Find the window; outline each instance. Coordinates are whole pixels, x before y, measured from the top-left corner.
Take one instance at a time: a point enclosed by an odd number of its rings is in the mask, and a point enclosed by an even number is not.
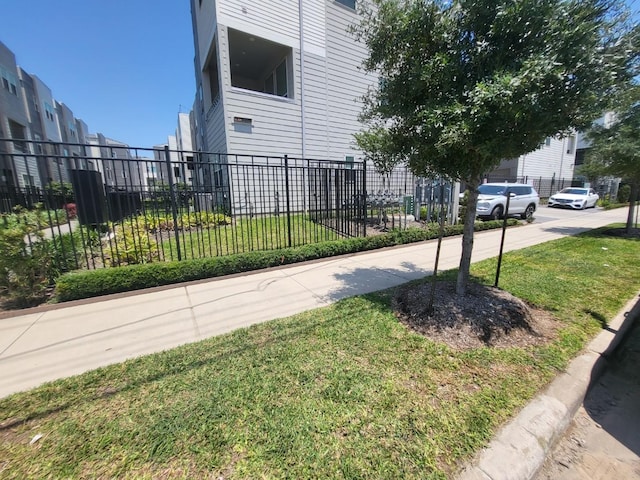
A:
[[[2,77],[2,84],[5,89],[11,93],[17,96],[17,77],[11,72],[4,67],[0,66],[0,77]]]
[[[265,80],[264,87],[264,92],[267,93],[283,97],[288,97],[287,65],[286,59],[279,64],[273,72],[269,74]]]
[[[0,178],[0,180],[2,180],[6,186],[14,186],[14,182],[13,171],[10,169],[3,169],[2,171],[2,175]]]
[[[55,117],[53,106],[46,102],[44,104],[46,118],[50,121],[54,121]]]
[[[224,186],[223,179],[223,173],[221,169],[218,169],[214,171],[214,184],[215,188],[221,188]]]
[[[208,61],[205,71],[209,84],[210,104],[215,105],[219,99],[220,93],[220,87],[217,58],[217,42],[214,46],[214,49]],[[199,87],[199,95],[202,99],[202,92]]]
[[[351,9],[355,10],[356,6],[356,0],[335,0],[336,3],[343,5]]]
[[[293,79],[291,65],[293,53],[290,47],[229,28],[228,32],[229,42],[229,59],[231,70],[231,85],[235,87],[287,98],[292,98],[292,85]]]
[[[174,173],[174,177],[176,178],[180,178],[180,168],[176,166],[177,167],[173,167]]]
[[[547,137],[545,141],[545,145],[548,146],[552,145],[551,144],[551,137]]]
[[[41,143],[36,143],[35,145],[35,149],[36,153],[41,154],[43,153],[43,148]],[[35,142],[40,142],[42,141],[42,137],[39,134],[35,133],[34,134],[33,133]]]
[[[10,134],[12,139],[25,139],[25,127],[9,119],[9,124]],[[20,152],[27,153],[28,151],[26,142],[22,141],[15,141],[13,142],[15,150]]]
[[[575,146],[575,136],[569,136],[567,142],[567,149],[566,153],[568,154],[572,154],[574,150]]]
[[[31,187],[35,186],[34,179],[35,178],[31,175],[29,175],[23,174],[23,181],[25,186],[27,187]]]

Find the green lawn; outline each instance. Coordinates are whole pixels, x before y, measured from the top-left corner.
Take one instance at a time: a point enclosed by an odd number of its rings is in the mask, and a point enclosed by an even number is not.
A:
[[[411,332],[398,323],[390,307],[391,290],[344,300],[334,305],[83,374],[0,400],[0,423],[9,418],[25,419],[0,430],[0,477],[5,478],[294,478],[386,478],[391,479],[446,478],[490,439],[499,425],[513,415],[585,345],[640,287],[640,241],[601,237],[596,233],[552,242],[504,255],[501,287],[554,313],[564,324],[558,339],[551,345],[521,349],[480,349],[458,352]],[[492,259],[473,266],[473,276],[492,284],[496,261]],[[38,433],[45,435],[34,446],[28,443]]]
[[[226,255],[251,251],[276,249],[334,240],[343,238],[334,231],[312,221],[305,215],[292,215],[290,220],[291,224],[291,245],[288,244],[288,226],[286,214],[278,217],[273,216],[267,217],[243,218],[236,220],[233,224],[209,229],[180,232],[179,237],[183,258],[200,258]],[[165,252],[166,259],[177,259],[176,241],[173,237],[163,242],[160,248]]]

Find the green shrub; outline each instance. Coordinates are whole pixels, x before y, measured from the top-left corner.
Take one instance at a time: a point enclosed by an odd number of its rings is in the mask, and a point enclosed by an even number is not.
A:
[[[72,272],[59,277],[56,286],[56,296],[59,301],[66,301],[133,290],[221,276],[288,264],[392,246],[417,242],[437,238],[438,234],[438,225],[432,225],[425,229],[412,228],[405,230],[396,230],[380,235],[339,240],[306,245],[298,247],[267,251],[257,251],[228,256],[172,262],[159,262],[80,272]],[[502,226],[502,221],[476,222],[476,230],[496,229]],[[445,228],[445,235],[457,235],[462,233],[463,225],[450,225]],[[509,219],[508,225],[520,224],[516,219]]]
[[[629,202],[631,191],[630,185],[623,185],[618,189],[617,196],[617,202],[620,203],[625,203]]]
[[[17,216],[0,229],[0,293],[17,306],[28,306],[42,301],[51,276],[52,254],[49,242],[45,240],[42,231],[42,226],[38,221],[38,216],[24,215],[21,221]],[[22,213],[18,211],[16,215]]]
[[[106,250],[110,253],[105,262],[110,266],[119,266],[150,263],[157,260],[160,256],[157,242],[149,236],[144,224],[140,224],[136,221],[126,221],[119,225],[112,225],[114,238],[109,240],[109,244]]]
[[[85,248],[90,247],[98,249],[100,244],[100,239],[98,233],[93,229],[86,227],[79,227],[74,232],[60,235],[55,235],[53,239],[48,240],[52,254],[52,272],[51,277],[54,279],[67,272],[75,270],[84,266],[85,260]]]

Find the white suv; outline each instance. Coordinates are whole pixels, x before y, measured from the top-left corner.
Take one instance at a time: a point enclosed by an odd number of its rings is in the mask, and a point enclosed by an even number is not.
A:
[[[497,219],[503,217],[506,209],[507,195],[508,190],[510,197],[508,216],[519,215],[523,219],[531,218],[538,206],[539,202],[539,196],[535,189],[530,185],[515,183],[487,183],[479,186],[479,194],[477,206],[477,216],[484,219]]]

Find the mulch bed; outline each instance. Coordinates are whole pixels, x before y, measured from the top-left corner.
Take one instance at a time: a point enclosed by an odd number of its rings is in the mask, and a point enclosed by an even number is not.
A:
[[[454,282],[437,282],[432,312],[428,311],[432,283],[400,287],[395,295],[393,303],[397,318],[409,328],[436,341],[442,342],[457,350],[463,350],[485,346],[502,348],[513,347],[523,347],[547,343],[556,336],[560,323],[548,312],[531,306],[509,293],[494,287],[470,283],[464,296],[456,296]]]

